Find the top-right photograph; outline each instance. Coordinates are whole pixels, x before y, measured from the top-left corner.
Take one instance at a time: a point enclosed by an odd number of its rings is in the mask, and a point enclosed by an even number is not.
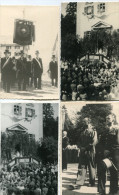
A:
[[[84,2],[78,3],[71,2],[67,3],[62,3],[61,10],[61,99],[64,101],[83,101],[88,100],[92,101],[119,100],[119,2]]]

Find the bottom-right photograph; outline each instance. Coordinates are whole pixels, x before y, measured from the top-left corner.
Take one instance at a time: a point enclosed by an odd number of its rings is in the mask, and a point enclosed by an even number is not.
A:
[[[62,139],[62,173],[61,177],[62,183],[62,195],[94,195],[98,194],[103,195],[107,194],[114,195],[119,195],[119,132],[119,102],[105,102],[94,102],[90,103],[86,102],[70,102],[64,103],[64,101],[61,105],[61,117]]]

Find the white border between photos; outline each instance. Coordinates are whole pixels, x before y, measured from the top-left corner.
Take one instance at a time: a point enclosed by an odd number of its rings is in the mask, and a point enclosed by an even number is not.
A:
[[[33,0],[35,1],[31,0],[19,0],[21,1],[15,0],[0,0],[0,5],[33,5],[48,6],[60,6],[61,8],[61,3],[72,2],[90,2],[90,0]],[[119,0],[113,0],[115,1],[111,0],[104,0],[104,2],[119,2]],[[102,2],[102,0],[93,0],[93,2]]]

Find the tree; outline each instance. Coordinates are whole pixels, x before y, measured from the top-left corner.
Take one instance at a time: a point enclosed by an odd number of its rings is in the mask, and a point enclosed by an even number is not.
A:
[[[47,103],[43,104],[43,121],[47,121],[48,119],[53,118],[54,114],[53,108],[51,104],[50,103]]]
[[[102,29],[104,30],[100,29],[96,31],[91,30],[89,38],[88,36],[84,36],[84,37],[82,40],[81,38],[79,42],[81,46],[80,48],[82,49],[80,50],[83,56],[84,55],[87,53],[95,53],[99,50],[101,49],[102,50],[106,49],[107,51],[107,58],[108,56],[111,60],[112,56],[115,57],[117,57],[118,56],[119,46],[118,47],[119,43],[119,32],[115,31],[111,32],[113,33],[106,31],[108,30]]]
[[[70,129],[68,133],[69,138],[70,140],[70,144],[78,144],[80,135],[80,133],[86,129],[87,127],[86,123],[84,119],[87,118],[89,118],[92,124],[96,130],[98,134],[103,133],[107,131],[106,124],[106,117],[112,112],[112,108],[111,104],[86,104],[81,110],[80,112],[77,112],[76,117],[76,123],[74,129]]]
[[[51,136],[50,137],[46,137],[40,140],[40,142],[38,148],[38,154],[40,158],[41,158],[44,163],[51,162],[49,163],[53,163],[58,160],[58,141],[56,140]]]
[[[58,116],[55,120],[54,116],[54,112],[52,104],[48,103],[47,104],[43,104],[43,132],[45,137],[50,136],[52,136],[56,139],[58,139]]]
[[[92,124],[98,133],[101,133],[105,131],[106,129],[106,118],[110,113],[111,115],[112,109],[112,108],[111,104],[87,104],[87,105],[83,107],[79,113],[77,113],[79,117],[77,118],[80,120],[77,120],[76,127],[77,128],[80,130],[85,130],[79,126],[82,122],[83,120],[83,123],[85,118],[89,118]]]
[[[66,36],[68,34],[76,35],[76,10],[77,4],[75,3],[68,3],[66,10],[66,14],[65,16],[61,15],[61,36],[62,38]]]
[[[79,47],[78,38],[75,34],[67,33],[63,39],[62,37],[61,44],[61,52],[62,60],[67,61],[65,60],[69,61],[73,62],[73,63],[77,61],[77,58],[79,54]]]
[[[10,160],[12,159],[12,154],[14,155],[17,153],[15,152],[19,152],[24,156],[31,156],[37,158],[37,141],[36,143],[35,139],[29,139],[29,135],[28,133],[9,132],[2,132],[1,135],[1,156],[3,161],[3,159]]]
[[[73,129],[73,122],[72,124],[71,120],[68,115],[67,108],[65,106],[64,104],[62,107],[62,109],[65,115],[64,121],[61,121],[65,123],[64,124],[63,130],[66,131],[70,131],[68,130]]]
[[[62,60],[66,61],[66,60],[70,61],[68,60],[75,62],[77,58],[79,46],[78,48],[78,37],[76,35],[76,13],[77,3],[75,3],[71,2],[73,3],[68,3],[66,10],[66,14],[65,16],[61,15],[61,56]]]
[[[41,158],[43,162],[47,163],[48,162],[52,162],[57,161],[58,155],[58,117],[56,118],[54,118],[54,112],[52,104],[48,103],[44,103],[46,104],[43,104],[43,133],[43,138],[41,139],[40,140],[38,147],[37,153],[39,157],[40,158]]]
[[[67,15],[74,15],[75,16],[76,15],[77,7],[77,3],[75,2],[72,2],[68,3],[68,4],[66,8],[66,11]]]
[[[70,34],[75,35],[76,31],[76,18],[75,20],[74,16],[70,15],[66,15],[66,16],[61,15],[61,37],[63,38],[68,34]]]

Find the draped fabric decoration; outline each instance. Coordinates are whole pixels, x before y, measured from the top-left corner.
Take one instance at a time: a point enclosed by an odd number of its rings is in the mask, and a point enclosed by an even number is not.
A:
[[[25,117],[26,121],[30,122],[36,117],[35,112],[35,110],[30,108],[26,108],[26,119]]]
[[[29,21],[16,19],[14,23],[14,32],[13,43],[17,43],[17,44],[25,46],[26,45],[32,45],[32,42],[35,41],[35,27],[33,23],[34,22]]]
[[[88,19],[92,19],[94,16],[94,6],[88,6],[84,7],[84,13],[82,13],[88,17]]]

